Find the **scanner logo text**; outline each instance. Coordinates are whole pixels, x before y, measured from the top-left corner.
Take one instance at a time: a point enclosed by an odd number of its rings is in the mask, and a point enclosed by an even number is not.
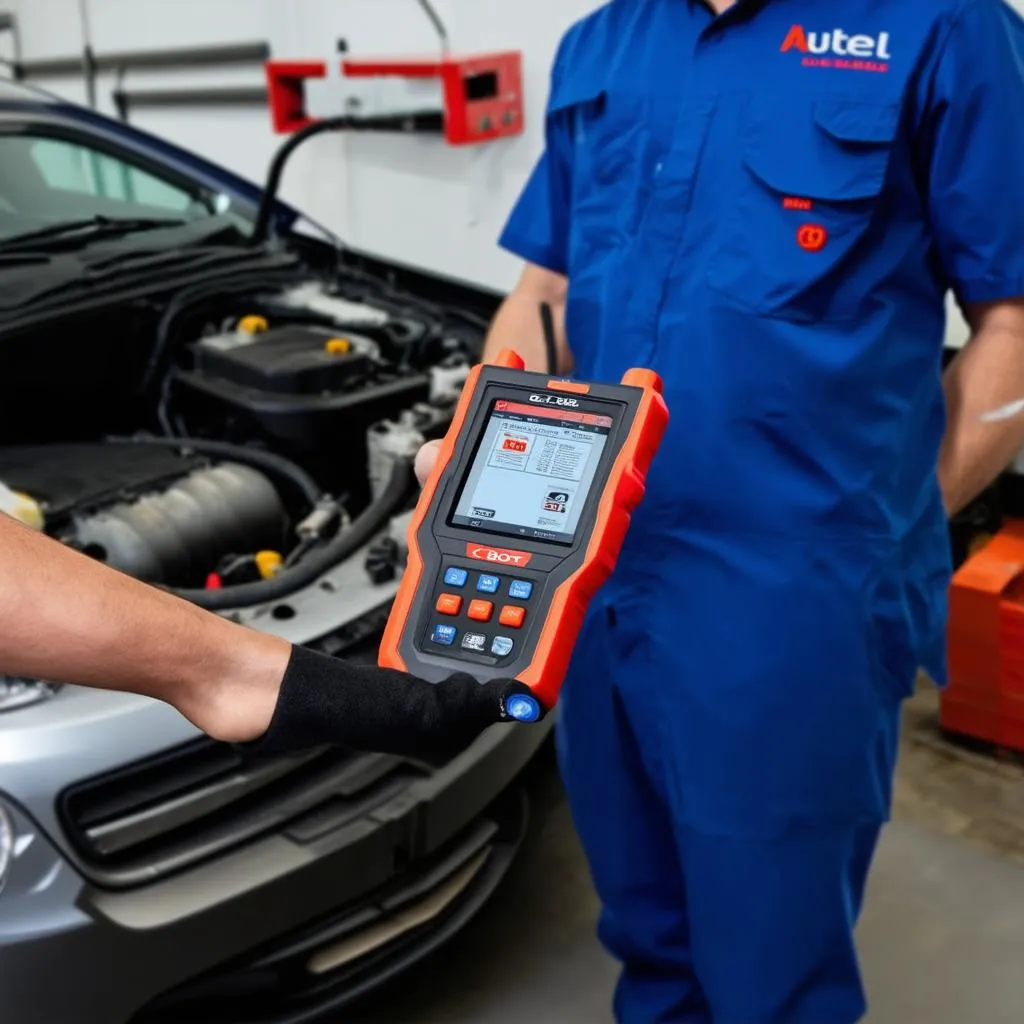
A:
[[[530,394],[529,401],[533,403],[575,408],[579,406],[579,400],[571,397],[559,396],[544,394]]]
[[[470,542],[467,546],[466,553],[468,557],[493,563],[522,567],[527,565],[532,557],[531,553],[513,550],[487,547],[475,544]]]

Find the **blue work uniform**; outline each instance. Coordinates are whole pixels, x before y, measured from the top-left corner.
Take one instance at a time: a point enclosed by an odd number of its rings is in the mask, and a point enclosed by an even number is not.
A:
[[[617,570],[593,607],[563,692],[560,750],[571,805],[603,906],[599,934],[623,967],[615,999],[617,1017],[628,1024],[714,1020],[715,1024],[844,1024],[861,1018],[865,1003],[851,934],[879,829],[889,814],[900,710],[920,665],[943,681],[945,596],[950,572],[947,527],[935,470],[945,419],[941,372],[947,291],[966,304],[1024,297],[1024,28],[1002,0],[743,0],[720,17],[696,0],[614,0],[568,30],[556,57],[546,118],[546,149],[504,231],[501,244],[528,261],[568,276],[567,334],[578,378],[617,382],[629,366],[651,367],[664,377],[671,422]]]

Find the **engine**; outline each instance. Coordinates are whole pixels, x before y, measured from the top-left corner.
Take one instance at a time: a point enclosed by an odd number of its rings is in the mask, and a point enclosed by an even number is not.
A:
[[[468,369],[468,348],[457,335],[446,336],[439,324],[400,305],[390,312],[333,295],[306,283],[275,294],[246,297],[221,305],[217,321],[207,316],[201,324],[184,317],[178,327],[178,360],[168,371],[161,397],[163,425],[169,434],[261,444],[304,465],[332,493],[343,494],[349,506],[359,508],[369,500],[366,438],[373,425],[396,418],[420,404],[449,405],[455,398]]]
[[[278,489],[265,473],[244,463],[212,461],[197,454],[181,454],[168,448],[124,442],[103,444],[0,449],[0,478],[22,502],[20,519],[41,522],[54,537],[119,570],[149,582],[179,587],[201,586],[226,559],[246,553],[281,551],[290,519]]]
[[[419,443],[444,433],[482,335],[472,316],[458,316],[359,278],[300,278],[273,285],[248,278],[178,290],[149,303],[100,310],[83,322],[62,321],[37,334],[9,341],[5,358],[15,359],[24,377],[5,379],[8,445],[0,448],[0,508],[97,560],[145,581],[168,587],[209,608],[249,607],[258,602],[260,584],[277,583],[275,595],[303,586],[378,535],[390,516],[410,507],[416,496],[409,472],[404,487],[395,466],[407,466]],[[392,573],[392,552],[367,556],[368,577],[377,583]],[[39,416],[33,410],[60,408],[67,414]],[[92,350],[79,342],[92,331]]]

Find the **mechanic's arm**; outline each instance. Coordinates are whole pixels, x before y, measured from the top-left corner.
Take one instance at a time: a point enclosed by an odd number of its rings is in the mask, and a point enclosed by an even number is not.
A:
[[[947,368],[944,379],[947,408],[947,426],[939,462],[939,479],[947,511],[951,516],[962,509],[1000,474],[1024,444],[1024,415],[988,423],[983,420],[984,415],[1024,397],[1024,302],[1024,298],[1014,301],[972,305],[966,311],[972,338]]]
[[[459,747],[494,722],[506,720],[505,697],[526,687],[506,680],[482,685],[462,674],[436,686],[399,672],[350,665],[236,624],[156,588],[122,574],[39,533],[0,512],[0,673],[138,693],[167,702],[213,738],[230,742],[256,741],[256,749],[268,752],[335,743],[359,749],[409,754]]]
[[[950,12],[944,42],[918,83],[917,106],[919,114],[921,179],[927,182],[929,208],[939,265],[970,326],[972,338],[946,371],[947,429],[937,470],[948,513],[954,514],[998,476],[1024,441],[1024,417],[986,423],[982,417],[1024,396],[1024,133],[1018,127],[1024,104],[1024,19],[1004,3],[975,3]]]
[[[568,373],[572,366],[572,357],[566,340],[565,319],[567,280],[564,276],[534,264],[527,263],[516,287],[503,302],[494,318],[482,351],[482,362],[489,362],[503,349],[512,348],[522,357],[528,370],[543,371],[547,370],[547,353],[540,307],[545,303],[550,306],[554,324],[559,373]],[[424,483],[436,463],[440,440],[426,442],[416,455],[415,471],[420,484]]]
[[[558,356],[557,371],[562,374],[570,372],[572,365],[572,357],[566,340],[565,319],[567,280],[565,276],[528,262],[516,287],[503,303],[495,317],[484,346],[482,358],[484,362],[491,360],[503,349],[512,348],[524,359],[527,369],[542,372],[547,369],[547,356],[540,309],[543,304],[550,305],[555,328],[556,351]]]

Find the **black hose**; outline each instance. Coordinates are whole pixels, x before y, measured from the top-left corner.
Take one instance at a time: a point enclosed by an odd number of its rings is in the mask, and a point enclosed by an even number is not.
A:
[[[413,492],[413,461],[405,459],[396,462],[390,479],[383,493],[362,512],[351,525],[318,550],[313,552],[293,567],[284,569],[270,579],[217,590],[171,590],[177,595],[207,610],[216,611],[246,607],[282,599],[309,584],[353,555],[381,530]]]
[[[419,0],[419,3],[430,20],[434,28],[437,33],[441,44],[442,52],[447,55],[450,48],[449,37],[444,23],[435,9],[429,0]]]
[[[324,494],[314,479],[295,463],[287,459],[269,452],[240,445],[202,439],[184,438],[129,437],[107,439],[107,443],[161,446],[199,452],[251,465],[292,484],[312,507],[324,498]]]
[[[277,198],[284,169],[293,152],[312,136],[331,131],[353,130],[366,131],[382,130],[389,131],[399,127],[406,131],[433,127],[433,115],[416,112],[408,112],[382,116],[364,117],[347,115],[323,119],[307,125],[290,136],[279,148],[272,159],[249,241],[250,246],[263,245],[268,239],[274,204]]]
[[[553,376],[558,373],[558,355],[555,329],[552,310],[550,304],[543,301],[540,305],[540,310],[547,365],[547,372]]]

